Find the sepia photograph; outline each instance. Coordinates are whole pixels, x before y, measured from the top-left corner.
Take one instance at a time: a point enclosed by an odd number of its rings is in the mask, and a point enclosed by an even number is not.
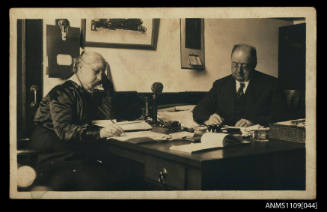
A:
[[[209,8],[89,8],[11,8],[10,16],[10,198],[15,199],[292,199],[315,200],[316,194],[316,10],[309,7],[263,7],[225,8],[213,7]]]

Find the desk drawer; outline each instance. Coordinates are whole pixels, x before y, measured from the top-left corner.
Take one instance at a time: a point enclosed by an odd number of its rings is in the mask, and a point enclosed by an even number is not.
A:
[[[185,166],[182,165],[172,161],[164,160],[150,156],[147,156],[145,163],[145,177],[150,180],[158,183],[168,187],[168,188],[185,189]]]

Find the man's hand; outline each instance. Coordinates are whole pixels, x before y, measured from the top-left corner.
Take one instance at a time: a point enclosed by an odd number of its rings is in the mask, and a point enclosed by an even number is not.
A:
[[[106,138],[110,137],[119,136],[123,134],[124,133],[123,129],[119,126],[114,124],[110,124],[112,125],[109,125],[105,127],[100,129],[100,138]]]
[[[222,123],[224,119],[217,114],[215,113],[211,115],[208,120],[203,123],[206,125],[218,125]]]
[[[238,127],[248,127],[253,125],[254,124],[250,121],[245,119],[240,119],[240,120],[236,122],[235,126]]]

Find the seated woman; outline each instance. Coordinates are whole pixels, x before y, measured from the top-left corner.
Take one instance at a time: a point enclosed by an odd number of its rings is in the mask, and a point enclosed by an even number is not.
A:
[[[127,174],[123,172],[126,168],[120,170],[119,167],[120,162],[118,158],[110,157],[102,157],[106,155],[105,148],[106,138],[114,136],[119,136],[124,132],[121,128],[114,124],[102,128],[92,125],[91,121],[99,119],[112,119],[117,118],[115,114],[113,101],[114,91],[112,83],[107,77],[105,73],[108,65],[104,58],[99,54],[94,52],[85,52],[79,57],[74,75],[64,83],[53,88],[42,100],[36,113],[34,118],[35,126],[32,136],[32,148],[39,152],[36,168],[38,175],[38,184],[46,184],[51,190],[101,190],[112,189],[119,185]],[[105,92],[99,92],[94,88],[102,84]]]

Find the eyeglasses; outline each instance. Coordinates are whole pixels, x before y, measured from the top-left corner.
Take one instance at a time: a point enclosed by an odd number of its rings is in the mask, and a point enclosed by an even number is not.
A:
[[[232,62],[232,68],[237,68],[242,67],[244,69],[249,69],[250,68],[250,64],[246,63],[240,63]]]

